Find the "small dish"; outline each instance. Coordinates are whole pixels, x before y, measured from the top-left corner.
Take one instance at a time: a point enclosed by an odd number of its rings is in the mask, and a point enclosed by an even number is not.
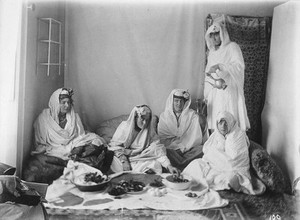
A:
[[[191,184],[192,180],[191,177],[187,176],[182,176],[183,179],[187,181],[183,182],[176,182],[173,177],[173,175],[169,175],[169,177],[168,175],[164,181],[164,184],[168,187],[172,189],[179,190],[185,190],[189,188]]]
[[[85,182],[84,179],[86,174],[83,174],[74,179],[74,184],[80,191],[85,192],[99,191],[104,189],[108,184],[110,181],[110,179],[109,178],[99,183],[91,182]]]

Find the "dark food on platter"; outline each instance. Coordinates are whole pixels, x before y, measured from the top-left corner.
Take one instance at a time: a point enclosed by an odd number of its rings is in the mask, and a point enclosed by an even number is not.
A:
[[[150,183],[150,186],[155,187],[160,187],[164,186],[164,185],[161,180],[159,180],[155,179],[154,182]]]
[[[125,188],[119,185],[118,185],[114,187],[108,192],[110,195],[117,196],[122,195],[126,193]]]
[[[196,193],[188,192],[190,193],[185,194],[185,196],[189,197],[194,198],[198,196]]]
[[[190,181],[187,179],[185,179],[181,176],[173,175],[172,178],[169,179],[169,181],[176,183],[181,183]]]
[[[119,183],[108,192],[111,195],[116,196],[124,194],[128,192],[139,192],[143,190],[145,186],[145,184],[141,182],[132,180],[128,181],[130,182],[123,180],[122,179]]]
[[[92,173],[87,173],[84,178],[85,181],[88,182],[94,182],[98,184],[99,183],[104,182],[102,181],[106,180],[105,178],[98,174],[97,173],[97,172],[94,173],[90,172]]]

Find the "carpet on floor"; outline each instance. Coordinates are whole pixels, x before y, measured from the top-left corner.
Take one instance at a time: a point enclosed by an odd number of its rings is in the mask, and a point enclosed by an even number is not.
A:
[[[249,219],[242,207],[236,203],[230,203],[229,205],[221,209],[214,209],[191,211],[165,211],[144,209],[136,210],[97,210],[85,209],[81,210],[67,209],[51,208],[47,208],[47,212],[49,216],[49,220],[60,220],[64,219],[81,220],[83,219],[88,220],[92,219],[107,220],[129,219],[132,220],[169,220],[167,219],[174,220],[211,220],[238,220]]]
[[[246,212],[249,219],[253,219],[257,220],[264,219],[262,220],[269,219],[283,219],[294,220],[300,219],[299,206],[300,208],[300,197],[283,193],[275,193],[270,191],[266,191],[263,195],[249,195],[235,192],[231,190],[226,190],[222,191],[218,191],[221,197],[227,199],[232,203],[236,203],[240,205]]]

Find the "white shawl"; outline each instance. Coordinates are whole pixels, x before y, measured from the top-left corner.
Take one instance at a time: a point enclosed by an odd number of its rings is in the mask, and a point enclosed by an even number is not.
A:
[[[179,149],[184,153],[193,147],[200,147],[202,144],[202,133],[201,128],[199,122],[199,117],[195,111],[189,108],[191,104],[191,97],[185,102],[184,108],[177,122],[177,120],[174,112],[173,111],[173,94],[179,91],[184,91],[181,89],[174,89],[170,94],[166,102],[165,110],[160,116],[158,126],[158,134],[161,139],[162,143],[164,143],[166,147],[174,150]]]
[[[258,194],[262,193],[265,189],[264,184],[256,179],[252,180],[250,174],[250,161],[248,147],[249,149],[249,140],[245,132],[240,129],[237,124],[233,116],[228,112],[222,112],[218,114],[217,120],[217,124],[222,118],[227,122],[229,131],[225,137],[220,133],[218,129],[212,134],[204,145],[203,150],[204,154],[203,161],[210,165],[210,170],[207,176],[207,181],[222,185],[215,185],[214,188],[217,189],[223,189],[227,187],[228,182],[225,181],[228,177],[228,179],[233,176],[237,176],[241,191],[250,194]],[[252,184],[253,180],[257,185],[255,190]],[[221,182],[215,181],[217,179],[224,179]]]
[[[102,138],[97,135],[93,133],[86,133],[83,126],[80,118],[78,114],[74,110],[72,105],[70,112],[69,111],[66,115],[67,122],[64,128],[60,128],[59,123],[58,114],[60,110],[59,99],[59,95],[63,89],[59,89],[54,92],[50,98],[49,103],[49,108],[43,110],[36,120],[34,124],[35,136],[35,151],[32,153],[44,153],[48,155],[59,157],[63,159],[67,159],[69,154],[74,147],[82,146],[87,144],[92,143],[98,146],[106,142]]]
[[[152,119],[152,112],[150,118],[150,123],[139,132],[135,130],[135,119],[137,112],[141,108],[147,108],[151,111],[148,106],[135,106],[132,110],[127,120],[122,122],[118,127],[111,140],[109,144],[109,149],[115,152],[115,156],[120,156],[118,155],[124,154],[124,149],[128,149],[132,150],[132,151],[129,157],[130,162],[142,161],[153,160],[157,160],[165,167],[170,166],[170,162],[166,156],[166,150],[163,144],[161,144],[153,126]]]

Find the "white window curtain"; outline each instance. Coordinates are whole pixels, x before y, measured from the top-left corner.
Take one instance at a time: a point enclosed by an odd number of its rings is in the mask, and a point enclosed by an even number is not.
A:
[[[1,145],[0,162],[15,166],[16,166],[17,154],[17,139],[18,105],[18,89],[19,53],[21,22],[22,0],[10,1],[12,0],[1,0],[0,3],[0,76],[0,135]]]

